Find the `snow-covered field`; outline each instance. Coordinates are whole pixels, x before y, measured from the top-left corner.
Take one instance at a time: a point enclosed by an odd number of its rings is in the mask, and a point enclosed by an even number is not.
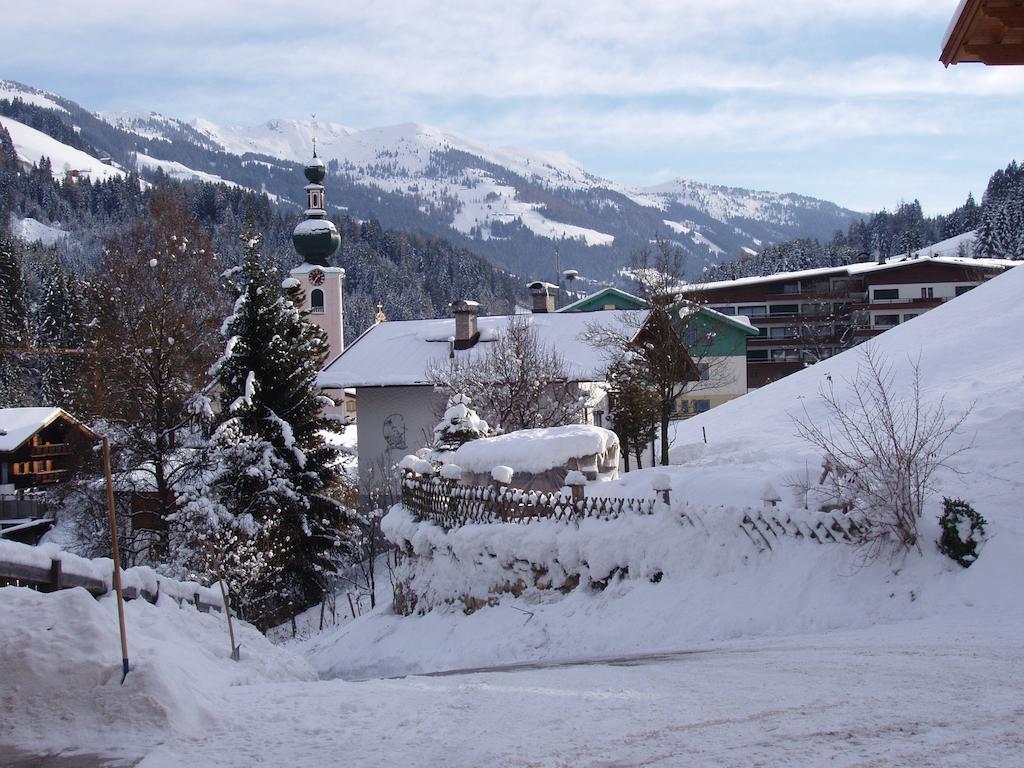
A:
[[[39,131],[10,118],[0,116],[0,125],[9,132],[19,158],[26,163],[38,164],[42,157],[47,157],[50,161],[54,178],[62,181],[67,171],[80,171],[86,174],[94,181],[101,181],[109,178],[125,176],[124,171],[106,164],[86,153],[62,143]]]
[[[43,596],[14,588],[0,589],[0,743],[33,754],[69,750],[114,755],[147,768],[286,764],[566,766],[587,765],[1018,766],[1024,742],[1024,458],[1024,347],[1013,342],[1012,330],[1024,322],[1024,269],[1012,271],[881,336],[875,347],[897,368],[898,391],[905,392],[909,359],[921,358],[924,404],[957,411],[974,405],[961,436],[974,444],[939,481],[939,494],[965,497],[988,519],[990,539],[972,568],[964,570],[934,549],[939,495],[926,506],[921,554],[867,562],[845,545],[786,540],[769,553],[721,540],[703,550],[680,547],[659,584],[644,578],[615,579],[603,592],[579,588],[565,595],[534,590],[467,615],[457,606],[410,617],[396,617],[387,606],[310,639],[274,649],[250,629],[243,639],[242,666],[231,663],[221,616],[129,602],[129,634],[138,664],[122,689],[117,684],[118,652],[112,600],[94,601],[79,590]],[[781,491],[788,509],[801,506],[786,478],[817,473],[821,457],[795,436],[789,412],[825,418],[815,392],[830,379],[841,392],[861,359],[855,349],[677,426],[669,469],[673,498],[709,510],[713,505],[758,506],[767,483]],[[652,470],[588,489],[592,493],[652,496]],[[622,546],[634,556],[672,557],[668,539],[646,549],[633,538]],[[518,668],[387,679],[391,675],[510,664]],[[311,681],[306,661],[332,680]]]

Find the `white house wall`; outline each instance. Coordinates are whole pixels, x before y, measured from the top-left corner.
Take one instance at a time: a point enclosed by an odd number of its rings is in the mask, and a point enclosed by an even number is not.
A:
[[[440,419],[438,414],[445,397],[433,391],[432,385],[418,386],[361,387],[356,391],[359,411],[357,424],[360,482],[364,489],[370,481],[371,473],[380,471],[383,466],[392,467],[404,456],[426,446],[432,437],[434,427]]]

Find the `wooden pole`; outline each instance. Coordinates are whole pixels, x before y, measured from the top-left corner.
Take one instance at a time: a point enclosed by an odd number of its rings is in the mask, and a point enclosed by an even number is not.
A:
[[[122,659],[122,686],[129,670],[129,662],[127,644],[123,595],[120,573],[121,569],[120,564],[119,547],[117,531],[110,459],[109,439],[103,436],[102,443],[104,471],[106,484],[109,522],[112,542],[113,566],[113,580],[117,601]]]
[[[233,625],[229,600],[224,584],[223,578],[218,580],[222,596],[229,632],[230,643],[232,649],[231,654],[231,658],[236,661],[240,661],[240,646],[236,645],[233,629]]]

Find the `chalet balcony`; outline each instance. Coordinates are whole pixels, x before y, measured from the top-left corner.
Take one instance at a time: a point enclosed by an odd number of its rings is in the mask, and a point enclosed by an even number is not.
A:
[[[45,485],[60,482],[65,474],[67,470],[63,469],[55,469],[53,470],[46,470],[34,471],[21,476],[27,478],[31,485]]]
[[[32,459],[47,457],[68,455],[72,452],[70,443],[54,443],[48,444],[30,446],[30,455]]]

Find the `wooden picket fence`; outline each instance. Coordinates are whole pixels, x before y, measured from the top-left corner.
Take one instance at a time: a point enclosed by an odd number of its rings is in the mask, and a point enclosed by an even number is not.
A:
[[[528,491],[502,486],[469,486],[436,476],[421,476],[406,472],[402,479],[402,503],[421,520],[429,520],[446,529],[452,529],[471,523],[491,523],[502,522],[527,523],[550,519],[565,521],[587,518],[612,519],[624,514],[651,514],[657,502],[653,499],[589,497],[575,498],[555,492],[545,493]]]
[[[469,486],[436,476],[404,472],[402,479],[402,504],[421,520],[428,520],[448,530],[472,523],[512,522],[525,524],[542,520],[572,521],[587,518],[610,520],[625,514],[652,514],[659,500],[647,498],[570,497],[560,493],[537,493],[501,486]],[[746,508],[742,512],[738,527],[760,551],[771,550],[781,537],[804,539],[820,543],[855,543],[863,538],[865,524],[855,515],[839,511],[810,513],[798,521],[782,511]],[[708,528],[700,511],[686,504],[673,505],[673,511],[683,523],[707,533]]]

